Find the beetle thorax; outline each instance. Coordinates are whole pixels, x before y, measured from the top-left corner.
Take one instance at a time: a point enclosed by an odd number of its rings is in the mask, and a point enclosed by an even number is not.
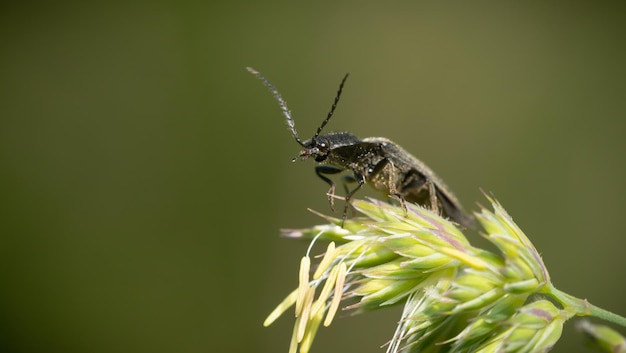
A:
[[[302,143],[303,148],[300,152],[298,157],[304,160],[310,157],[314,158],[316,162],[324,162],[328,158],[332,159],[333,155],[333,150],[343,147],[357,144],[361,141],[357,137],[347,132],[339,132],[337,133],[329,133],[315,137]]]

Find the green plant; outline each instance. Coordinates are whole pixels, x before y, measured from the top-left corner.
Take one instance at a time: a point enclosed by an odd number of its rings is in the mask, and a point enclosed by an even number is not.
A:
[[[320,325],[329,326],[340,306],[359,314],[403,303],[404,309],[396,331],[387,348],[388,352],[546,352],[559,340],[564,322],[575,316],[594,316],[626,327],[626,319],[558,290],[552,285],[548,271],[535,247],[498,202],[488,197],[494,211],[483,209],[475,215],[484,231],[483,236],[496,246],[498,253],[474,247],[455,224],[419,206],[409,204],[407,209],[375,200],[355,200],[352,205],[364,216],[346,220],[342,228],[340,219],[323,216],[329,223],[306,229],[282,231],[286,237],[312,239],[311,245],[319,241],[329,241],[326,252],[311,275],[311,247],[300,263],[299,286],[269,315],[264,324],[268,325],[294,304],[296,319],[289,352],[308,352]]]

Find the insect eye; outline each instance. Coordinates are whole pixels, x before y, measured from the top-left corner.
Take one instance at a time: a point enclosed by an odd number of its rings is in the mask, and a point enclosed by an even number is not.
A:
[[[320,143],[318,146],[320,153],[325,154],[325,155],[330,153],[330,144],[328,143]]]

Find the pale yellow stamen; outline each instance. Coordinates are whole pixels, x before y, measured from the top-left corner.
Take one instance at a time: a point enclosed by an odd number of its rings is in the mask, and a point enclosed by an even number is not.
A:
[[[301,343],[300,344],[300,353],[308,353],[312,344],[318,329],[323,317],[323,312],[314,313],[313,311],[310,321],[309,329],[307,330]]]
[[[303,308],[305,297],[309,289],[309,278],[310,264],[311,260],[308,256],[304,256],[301,260],[300,266],[299,277],[299,284],[297,297],[296,301],[295,312],[295,316],[298,317],[301,313]]]
[[[309,317],[311,310],[314,295],[315,295],[315,287],[309,287],[304,300],[304,305],[301,313],[300,320],[297,331],[297,342],[301,342],[304,336],[307,327],[309,323]]]
[[[313,276],[314,281],[315,280],[319,279],[326,270],[330,265],[334,259],[335,257],[335,242],[331,242],[328,246],[323,258]]]
[[[332,301],[329,308],[324,322],[324,326],[327,327],[330,325],[339,307],[342,297],[347,271],[347,267],[344,261],[339,264],[339,270],[337,275],[337,279],[335,285],[335,290]]]
[[[334,266],[331,270],[326,280],[323,288],[318,298],[313,305],[312,311],[314,316],[318,312],[324,309],[327,300],[331,292],[334,287],[339,270],[339,266]]]
[[[289,353],[297,353],[298,347],[297,333],[297,329],[301,320],[301,317],[297,317],[296,320],[292,334],[290,342]]]
[[[265,320],[263,324],[266,327],[270,325],[279,317],[290,307],[295,303],[298,293],[298,289],[295,289],[271,312]]]

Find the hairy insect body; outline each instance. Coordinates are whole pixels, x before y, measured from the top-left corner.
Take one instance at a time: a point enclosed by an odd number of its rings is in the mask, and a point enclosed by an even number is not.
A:
[[[381,162],[385,157],[389,162],[376,176],[370,176],[369,180],[374,188],[388,194],[397,194],[408,202],[420,204],[435,210],[441,210],[442,215],[446,216],[460,224],[467,227],[473,227],[474,219],[466,213],[459,201],[442,179],[426,165],[398,145],[388,139],[379,137],[362,139],[368,143],[375,143],[380,146]]]
[[[279,104],[294,138],[303,147],[294,160],[313,158],[318,164],[315,169],[316,174],[329,185],[329,201],[332,209],[335,191],[335,183],[327,176],[349,170],[353,174],[349,179],[359,184],[345,195],[347,202],[342,216],[345,221],[350,198],[367,182],[375,189],[385,194],[399,197],[402,203],[412,202],[425,206],[450,218],[460,224],[469,227],[473,226],[473,219],[464,212],[459,202],[442,180],[430,168],[392,141],[381,137],[373,137],[361,139],[347,132],[320,134],[332,116],[339,100],[347,75],[343,78],[332,106],[327,116],[311,139],[303,141],[298,136],[291,113],[282,97],[270,82],[254,69],[248,68],[249,72],[261,79],[274,95]]]
[[[349,194],[347,198],[353,194],[365,183],[384,194],[398,196],[401,200],[418,204],[440,211],[442,215],[451,219],[464,226],[469,227],[473,226],[473,219],[464,212],[460,203],[440,177],[435,174],[430,168],[391,140],[380,137],[371,137],[360,140],[350,133],[330,133],[317,138],[321,141],[326,140],[330,143],[344,140],[344,144],[334,146],[326,158],[318,161],[333,167],[319,166],[315,169],[319,176],[331,185],[330,195],[334,193],[334,184],[322,174],[334,174],[348,169],[353,172],[352,180],[360,184]]]

